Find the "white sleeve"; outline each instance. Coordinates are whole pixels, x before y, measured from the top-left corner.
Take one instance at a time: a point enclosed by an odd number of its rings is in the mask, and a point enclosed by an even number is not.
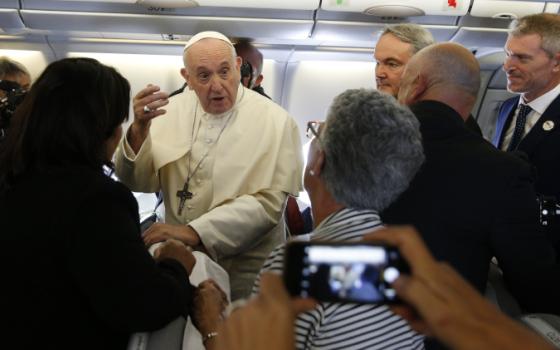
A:
[[[247,250],[259,242],[263,236],[269,232],[278,222],[282,215],[286,194],[280,191],[266,190],[252,195],[243,195],[232,200],[226,202],[189,223],[192,228],[197,231],[202,243],[212,258],[217,259],[232,256]]]
[[[125,134],[117,150],[115,157],[115,168],[116,174],[120,181],[126,185],[130,190],[138,192],[156,192],[160,190],[160,185],[158,177],[153,165],[153,161],[151,149],[152,145],[151,138],[149,134],[136,155],[131,147]]]

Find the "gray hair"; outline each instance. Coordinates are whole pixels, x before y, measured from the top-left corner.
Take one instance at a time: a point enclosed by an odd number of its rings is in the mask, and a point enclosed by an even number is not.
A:
[[[508,34],[512,36],[520,36],[532,34],[537,34],[541,36],[542,40],[541,48],[551,57],[560,51],[560,15],[549,13],[538,13],[540,14],[529,15],[514,21],[510,24]]]
[[[330,108],[324,130],[321,134],[321,144],[325,153],[325,163],[321,175],[329,191],[338,202],[349,207],[382,210],[395,200],[399,194],[405,190],[423,162],[424,158],[418,121],[407,107],[399,105],[393,97],[371,89],[350,89],[337,96]]]
[[[391,34],[398,38],[401,41],[412,45],[412,54],[416,53],[425,47],[435,43],[435,40],[431,32],[419,25],[411,23],[402,24],[390,25],[385,28],[381,35],[382,36],[386,34]]]
[[[3,56],[4,57],[0,57],[0,79],[4,79],[7,77],[17,75],[25,75],[31,77],[28,71],[22,64],[7,57]]]

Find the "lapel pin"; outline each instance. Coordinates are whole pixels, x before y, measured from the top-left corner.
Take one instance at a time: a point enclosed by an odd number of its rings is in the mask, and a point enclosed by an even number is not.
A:
[[[554,122],[552,120],[548,120],[544,122],[542,127],[544,131],[548,131],[552,130],[555,126]]]

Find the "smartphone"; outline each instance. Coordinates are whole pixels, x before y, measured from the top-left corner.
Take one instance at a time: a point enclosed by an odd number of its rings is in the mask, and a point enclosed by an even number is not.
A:
[[[346,242],[311,242],[291,241],[286,247],[284,270],[284,281],[289,293],[293,296],[311,297],[319,301],[357,303],[396,303],[400,301],[391,285],[401,274],[409,272],[409,267],[396,248],[386,245],[363,242],[350,243]]]

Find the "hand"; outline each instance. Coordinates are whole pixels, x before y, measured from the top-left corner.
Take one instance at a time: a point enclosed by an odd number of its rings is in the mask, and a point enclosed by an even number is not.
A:
[[[168,94],[165,92],[161,92],[159,86],[149,84],[149,85],[134,96],[133,103],[134,120],[128,132],[127,138],[134,152],[137,153],[147,136],[152,119],[166,113],[166,110],[160,108],[168,104]],[[148,112],[144,111],[144,107],[148,108],[152,111]]]
[[[548,344],[542,339],[507,317],[487,301],[451,267],[444,263],[440,263],[435,260],[416,231],[410,227],[394,227],[374,232],[364,238],[369,241],[383,241],[398,248],[411,267],[411,276],[400,276],[393,285],[399,297],[410,306],[393,306],[392,310],[408,321],[413,329],[428,335],[433,335],[452,349],[492,349],[496,348],[519,349],[549,349]]]
[[[220,330],[217,339],[216,349],[243,350],[255,350],[259,349],[276,350],[294,349],[294,332],[293,328],[295,317],[300,313],[315,308],[315,302],[310,299],[291,299],[284,287],[281,277],[270,273],[266,273],[261,276],[261,290],[258,296],[250,301],[246,306],[235,310],[225,322]]]
[[[183,266],[190,276],[196,262],[196,259],[189,248],[179,241],[174,239],[169,239],[160,246],[154,253],[154,259],[157,261],[167,258],[173,259],[179,261]]]
[[[210,332],[216,332],[223,321],[223,314],[228,304],[227,296],[226,295],[215,281],[208,279],[199,285],[195,292],[193,306],[192,318],[193,322],[203,337]]]
[[[192,247],[196,246],[200,244],[200,239],[196,231],[189,226],[183,225],[175,225],[160,223],[155,223],[147,229],[142,235],[142,237],[146,246],[169,239],[176,239]]]

